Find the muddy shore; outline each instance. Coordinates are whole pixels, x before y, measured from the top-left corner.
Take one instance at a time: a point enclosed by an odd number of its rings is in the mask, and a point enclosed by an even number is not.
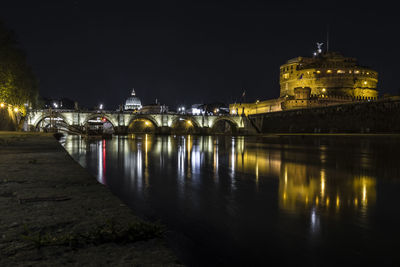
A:
[[[175,255],[166,245],[163,226],[145,222],[134,215],[132,211],[77,163],[73,160],[51,134],[44,134],[8,132],[0,132],[0,266],[57,266],[61,265],[82,266],[181,266]]]

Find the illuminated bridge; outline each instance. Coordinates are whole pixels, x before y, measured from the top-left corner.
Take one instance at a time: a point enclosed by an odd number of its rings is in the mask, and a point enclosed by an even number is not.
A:
[[[85,111],[73,110],[51,109],[44,109],[42,110],[33,110],[29,112],[27,122],[28,129],[32,131],[64,131],[77,134],[84,133],[96,132],[122,134],[141,132],[150,133],[193,133],[208,134],[217,133],[240,134],[253,133],[255,130],[248,119],[242,116],[222,115],[204,115],[172,114],[168,113],[164,114],[139,113],[116,111]]]

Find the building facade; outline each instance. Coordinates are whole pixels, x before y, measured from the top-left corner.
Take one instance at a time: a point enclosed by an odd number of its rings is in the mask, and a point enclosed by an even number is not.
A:
[[[336,52],[327,52],[311,58],[303,57],[299,57],[289,60],[280,67],[280,97],[291,96],[295,96],[294,89],[298,87],[307,87],[311,88],[310,96],[345,97],[368,100],[375,100],[378,96],[377,86],[378,80],[378,73],[367,67],[360,66],[355,58],[347,58]]]
[[[360,66],[355,58],[344,57],[339,53],[335,52],[317,53],[313,58],[299,57],[289,60],[280,67],[280,97],[276,99],[272,99],[263,101],[257,101],[253,103],[240,103],[230,104],[230,114],[247,115],[294,109],[318,107],[341,104],[356,101],[372,101],[378,99],[378,92],[377,88],[378,78],[378,73],[368,67]]]

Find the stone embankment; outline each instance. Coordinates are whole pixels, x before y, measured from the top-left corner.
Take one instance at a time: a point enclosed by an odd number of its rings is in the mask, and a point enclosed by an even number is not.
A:
[[[383,100],[374,102],[363,102],[318,108],[302,109],[253,115],[248,117],[253,123],[260,133],[400,133],[400,100]]]
[[[180,266],[174,254],[166,245],[163,235],[164,227],[143,221],[135,216],[129,208],[113,195],[93,177],[75,162],[51,135],[30,133],[0,132],[0,266],[57,266],[61,265],[86,266]]]

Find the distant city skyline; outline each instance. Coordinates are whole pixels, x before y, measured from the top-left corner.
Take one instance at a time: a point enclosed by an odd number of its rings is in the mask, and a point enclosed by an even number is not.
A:
[[[326,49],[326,33],[329,24],[330,39],[329,50],[341,52],[344,56],[357,58],[361,65],[369,66],[379,73],[378,89],[380,93],[400,94],[395,71],[400,57],[394,44],[398,38],[395,34],[398,27],[397,13],[391,7],[377,4],[370,6],[353,2],[343,4],[336,2],[328,6],[322,2],[301,2],[269,3],[258,1],[231,1],[223,4],[210,1],[202,1],[191,3],[176,1],[144,2],[115,1],[107,4],[91,1],[22,1],[26,8],[20,9],[21,1],[4,3],[0,12],[0,18],[8,28],[14,30],[21,46],[27,52],[28,60],[39,80],[40,94],[45,97],[56,98],[67,97],[89,107],[103,103],[106,108],[112,109],[124,103],[134,87],[143,104],[154,103],[155,99],[164,104],[175,106],[179,104],[207,103],[219,101],[229,104],[240,99],[245,89],[247,101],[271,99],[279,96],[279,67],[289,59],[299,56],[312,56],[318,42],[325,43],[321,49]]]

